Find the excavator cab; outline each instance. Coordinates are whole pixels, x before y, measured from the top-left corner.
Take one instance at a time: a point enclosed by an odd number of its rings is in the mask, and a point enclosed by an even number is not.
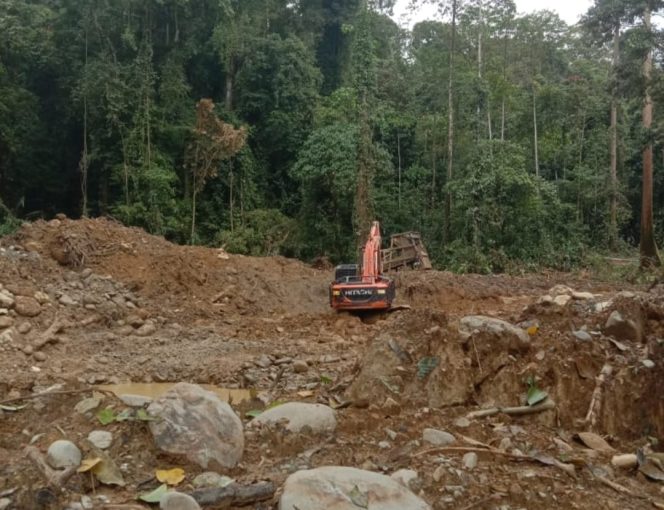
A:
[[[361,266],[357,264],[343,264],[336,267],[334,280],[330,285],[329,292],[330,306],[337,310],[386,310],[390,308],[395,295],[395,285],[393,280],[382,274],[382,261],[380,227],[378,222],[373,222],[369,236],[363,250]]]

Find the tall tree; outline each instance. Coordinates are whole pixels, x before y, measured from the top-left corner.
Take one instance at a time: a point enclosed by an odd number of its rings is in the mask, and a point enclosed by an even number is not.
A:
[[[640,238],[640,244],[641,266],[646,268],[662,265],[655,240],[653,226],[653,143],[650,132],[652,125],[653,114],[652,87],[652,46],[647,48],[642,70],[644,83],[644,91],[642,117],[643,126],[648,138],[643,149],[643,167],[642,200]],[[652,39],[652,32],[651,15],[654,2],[647,1],[644,6],[642,17],[644,28],[648,37]]]

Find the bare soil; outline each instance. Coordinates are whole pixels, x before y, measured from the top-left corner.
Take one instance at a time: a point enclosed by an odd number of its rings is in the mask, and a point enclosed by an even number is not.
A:
[[[613,454],[657,451],[664,437],[664,289],[605,284],[582,274],[541,273],[523,276],[460,276],[445,272],[407,272],[396,274],[398,303],[412,308],[372,317],[335,313],[328,308],[327,288],[331,274],[291,259],[241,257],[210,248],[179,246],[107,219],[63,220],[26,224],[16,235],[0,240],[0,284],[17,297],[45,293],[38,316],[27,317],[8,310],[13,326],[0,331],[0,402],[48,390],[54,394],[15,402],[21,409],[0,411],[0,494],[11,489],[12,508],[62,508],[88,494],[100,509],[106,504],[136,504],[136,496],[157,486],[154,469],[184,467],[187,477],[179,489],[184,491],[201,468],[157,451],[145,421],[125,421],[102,427],[96,417],[75,412],[74,406],[100,384],[168,382],[191,382],[252,391],[253,400],[232,404],[246,423],[246,411],[263,408],[268,402],[291,400],[325,403],[337,408],[339,427],[332,437],[246,434],[245,454],[241,466],[223,473],[243,483],[269,479],[280,485],[290,472],[307,467],[346,465],[390,473],[402,467],[417,470],[421,484],[415,490],[436,509],[647,508],[664,501],[664,485],[635,470],[612,467]],[[68,438],[87,450],[87,433],[104,427],[116,437],[108,453],[120,467],[127,486],[92,486],[89,475],[74,475],[62,491],[48,489],[43,476],[25,456],[24,449],[30,442],[43,451],[56,439]],[[524,351],[513,351],[486,337],[465,345],[459,338],[458,321],[466,315],[488,315],[530,330],[530,347]],[[485,407],[523,405],[529,379],[556,403],[555,410],[524,416],[497,415],[465,421],[458,418]],[[456,435],[455,447],[479,449],[479,463],[472,471],[462,466],[463,451],[438,451],[421,441],[424,428],[438,428]],[[622,337],[617,345],[601,332],[614,309],[635,320],[643,335],[639,342]],[[561,305],[539,302],[558,284],[594,295]],[[581,443],[574,435],[591,430],[608,440],[613,452],[594,451]],[[601,370],[607,364],[613,369],[600,389],[594,424],[585,421]],[[57,320],[64,328],[42,347],[35,349],[45,330]],[[575,467],[574,474],[532,459],[534,454]],[[113,395],[105,394],[102,407],[125,408]],[[305,360],[309,369],[295,373],[292,361]],[[572,333],[585,329],[593,339],[582,342]],[[436,367],[422,370],[425,359],[436,359]],[[276,508],[276,500],[255,508]]]

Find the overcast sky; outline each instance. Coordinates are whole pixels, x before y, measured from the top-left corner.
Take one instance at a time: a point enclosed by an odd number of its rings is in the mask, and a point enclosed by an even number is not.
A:
[[[520,14],[540,10],[547,9],[558,13],[560,17],[569,24],[573,24],[577,22],[580,16],[585,13],[592,4],[592,0],[516,0],[517,10]],[[430,18],[435,14],[435,8],[427,7],[412,15],[410,21],[408,18],[407,7],[411,0],[397,0],[395,8],[395,18],[402,24],[411,24],[420,20]]]

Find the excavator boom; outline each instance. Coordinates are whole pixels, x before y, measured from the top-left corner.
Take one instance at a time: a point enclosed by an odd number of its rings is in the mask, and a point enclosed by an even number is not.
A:
[[[370,232],[361,257],[362,265],[346,264],[338,266],[335,270],[335,279],[330,285],[329,297],[331,306],[337,310],[385,310],[390,308],[395,295],[395,282],[382,274],[382,263],[381,238],[379,222],[373,221]]]

